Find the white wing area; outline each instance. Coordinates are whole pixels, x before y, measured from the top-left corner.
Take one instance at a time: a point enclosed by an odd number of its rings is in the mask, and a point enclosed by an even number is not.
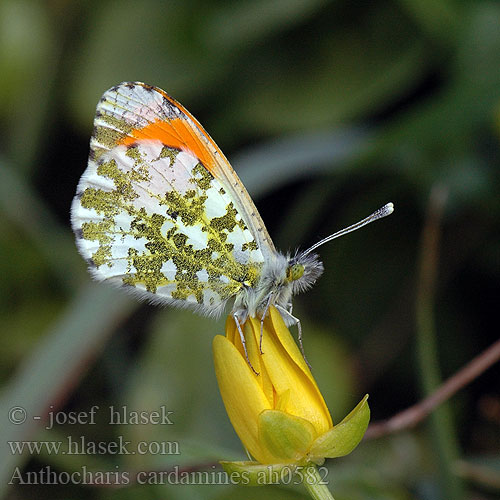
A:
[[[257,209],[247,191],[221,150],[193,115],[178,102],[160,89],[140,82],[125,82],[104,93],[97,107],[95,123],[96,131],[91,140],[91,149],[98,153],[103,150],[110,150],[124,137],[133,137],[135,132],[161,121],[161,128],[165,135],[164,144],[186,152],[190,152],[197,157],[219,182],[232,199],[235,206],[266,258],[274,255],[276,250]]]
[[[126,286],[135,293],[154,302],[167,303],[183,307],[193,307],[206,314],[216,314],[221,311],[227,299],[238,294],[243,287],[256,285],[265,258],[235,206],[234,199],[191,152],[169,148],[157,140],[139,140],[131,145],[119,145],[91,160],[80,181],[72,207],[72,223],[77,239],[77,246],[95,278]]]

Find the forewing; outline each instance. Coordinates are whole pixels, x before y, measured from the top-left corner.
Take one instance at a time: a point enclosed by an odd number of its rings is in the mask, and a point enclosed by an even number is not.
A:
[[[72,223],[80,252],[87,261],[94,277],[129,287],[133,291],[154,301],[194,307],[207,314],[219,312],[228,298],[237,294],[244,286],[256,286],[264,259],[258,240],[239,210],[241,203],[215,173],[214,161],[223,157],[213,142],[183,109],[159,90],[142,84],[123,84],[106,92],[98,105],[88,166],[81,179],[72,206]]]
[[[276,250],[257,209],[248,193],[226,158],[215,142],[196,119],[183,106],[161,89],[139,82],[121,83],[104,94],[97,108],[95,124],[96,128],[91,144],[98,156],[103,149],[111,149],[116,143],[129,144],[139,139],[159,139],[163,144],[182,151],[191,152],[220,183],[233,200],[235,206],[265,256],[271,256]]]

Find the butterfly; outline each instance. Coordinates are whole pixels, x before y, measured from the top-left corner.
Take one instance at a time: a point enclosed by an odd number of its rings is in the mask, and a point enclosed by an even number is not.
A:
[[[389,203],[365,219],[322,240],[307,250],[290,255],[277,251],[251,198],[221,150],[196,119],[179,103],[161,89],[139,82],[124,82],[106,91],[97,106],[87,168],[80,179],[71,209],[71,221],[78,249],[95,279],[120,286],[151,302],[191,308],[204,315],[219,316],[227,301],[234,298],[232,313],[244,342],[240,326],[248,316],[264,318],[269,307],[275,305],[287,324],[300,323],[292,314],[292,296],[311,287],[323,272],[323,265],[314,250],[324,243],[391,213],[394,205]]]

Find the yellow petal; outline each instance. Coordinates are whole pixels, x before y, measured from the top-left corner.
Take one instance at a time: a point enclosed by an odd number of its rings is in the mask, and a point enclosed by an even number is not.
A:
[[[250,359],[254,368],[259,373],[256,376],[259,383],[270,404],[270,408],[274,408],[275,393],[274,388],[266,367],[264,363],[262,363],[262,357],[260,353],[260,331],[261,325],[260,320],[253,318],[249,318],[245,324],[245,328],[244,332]]]
[[[272,325],[272,330],[276,332],[281,343],[292,360],[297,366],[315,384],[315,381],[305,360],[290,332],[288,328],[285,324],[281,315],[275,307],[271,307],[269,310],[268,317]]]
[[[215,369],[221,395],[228,415],[235,430],[243,444],[254,458],[262,463],[273,463],[277,460],[260,446],[258,436],[258,416],[263,410],[270,409],[270,405],[255,376],[245,359],[233,344],[225,337],[218,335],[214,337],[213,346]]]
[[[232,315],[228,315],[225,326],[226,337],[231,343],[235,345],[242,355],[244,355],[243,348],[240,339],[239,334],[234,317]]]
[[[256,339],[248,330],[251,329],[253,321],[247,320],[244,326],[244,335],[246,343],[246,346],[248,357],[252,366],[257,373],[254,372],[254,375],[259,378],[256,379],[262,387],[262,378],[257,375],[261,375],[261,362],[260,347],[258,342]],[[243,355],[246,359],[244,352]]]
[[[318,435],[322,434],[332,427],[332,420],[323,398],[301,354],[282,319],[278,311],[274,308],[270,308],[270,316],[264,321],[264,330],[262,363],[265,367],[278,397],[289,391],[288,401],[284,410],[288,413],[305,419],[313,425]],[[253,332],[256,336],[256,328],[254,327]]]

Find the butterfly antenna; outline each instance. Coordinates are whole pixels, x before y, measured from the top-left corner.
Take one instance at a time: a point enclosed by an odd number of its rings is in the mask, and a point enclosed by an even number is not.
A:
[[[391,214],[394,210],[394,206],[393,203],[388,203],[380,208],[364,219],[327,237],[326,237],[315,244],[305,251],[304,251],[302,255],[306,255],[310,253],[320,246],[339,237],[354,231],[372,222],[387,216]]]

